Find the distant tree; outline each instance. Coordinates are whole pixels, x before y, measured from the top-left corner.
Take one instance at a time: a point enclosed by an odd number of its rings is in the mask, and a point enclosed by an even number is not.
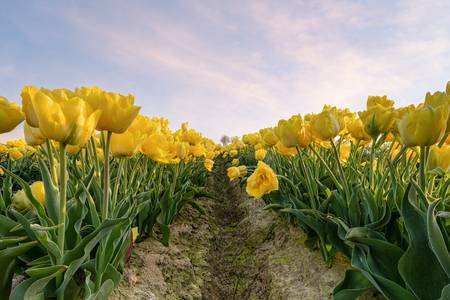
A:
[[[230,139],[231,140],[229,136],[225,135],[223,135],[220,140],[223,145],[224,146],[230,143]]]

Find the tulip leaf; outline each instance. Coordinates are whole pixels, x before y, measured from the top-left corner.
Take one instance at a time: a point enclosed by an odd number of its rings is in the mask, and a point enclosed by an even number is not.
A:
[[[401,212],[410,238],[409,246],[399,261],[399,271],[406,284],[418,298],[422,300],[435,299],[440,298],[442,289],[450,282],[440,263],[429,245],[430,241],[427,230],[427,217],[425,213],[412,205],[411,202],[416,202],[416,189],[410,184],[408,187],[402,202]]]
[[[59,220],[58,221],[59,211],[59,192],[57,188],[54,184],[50,173],[47,167],[43,161],[39,159],[39,165],[45,192],[45,203],[49,217],[51,218],[54,224],[58,224]]]
[[[345,274],[345,278],[337,285],[333,291],[333,300],[352,300],[358,297],[368,289],[372,288],[372,285],[367,279],[359,270],[353,269],[348,269]]]
[[[450,255],[446,246],[445,241],[440,228],[434,215],[435,208],[440,202],[440,200],[436,200],[436,201],[430,204],[428,208],[427,215],[427,230],[429,239],[429,243],[433,252],[436,256],[445,272],[450,278]]]

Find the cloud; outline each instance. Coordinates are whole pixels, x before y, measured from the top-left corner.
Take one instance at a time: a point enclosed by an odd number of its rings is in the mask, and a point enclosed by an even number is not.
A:
[[[195,128],[218,140],[223,133],[237,135],[275,124],[279,118],[286,118],[293,114],[320,110],[325,103],[358,110],[363,109],[367,95],[388,95],[400,105],[421,100],[427,90],[442,90],[448,76],[450,48],[450,20],[446,15],[450,5],[445,1],[398,1],[394,3],[342,1],[222,1],[180,1],[175,4],[150,4],[146,2],[127,6],[120,2],[98,2],[82,5],[76,3],[43,7],[49,20],[58,20],[67,33],[67,39],[94,62],[114,67],[122,73],[112,81],[113,73],[90,74],[90,78],[98,78],[98,82],[114,87],[118,82],[122,91],[134,93],[144,112],[150,115],[161,114],[178,124],[186,120]]]

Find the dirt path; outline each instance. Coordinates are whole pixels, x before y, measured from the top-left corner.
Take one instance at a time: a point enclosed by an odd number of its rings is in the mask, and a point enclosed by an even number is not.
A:
[[[209,180],[208,187],[215,199],[198,199],[205,212],[202,216],[190,207],[185,207],[171,228],[172,233],[170,247],[165,247],[155,239],[149,239],[136,245],[132,257],[120,286],[110,298],[115,300],[186,299],[239,300],[244,299],[293,299],[316,300],[330,299],[334,286],[342,279],[349,262],[343,259],[338,259],[330,270],[323,262],[319,252],[308,250],[304,245],[305,236],[300,229],[288,223],[271,211],[263,211],[263,202],[248,198],[237,183],[229,183],[225,173],[225,166],[218,165]],[[374,299],[370,294],[361,299]]]

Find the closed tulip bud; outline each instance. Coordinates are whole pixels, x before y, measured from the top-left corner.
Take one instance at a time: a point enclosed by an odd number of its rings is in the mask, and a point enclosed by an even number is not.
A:
[[[279,189],[279,185],[277,176],[272,169],[268,165],[261,161],[259,161],[257,167],[254,172],[247,180],[246,190],[249,195],[253,197],[258,199],[267,194],[271,192]]]
[[[316,115],[312,115],[310,123],[311,129],[313,136],[323,141],[327,141],[336,137],[341,131],[344,127],[344,121],[340,119],[338,114],[335,109],[327,109]]]
[[[21,190],[18,190],[14,195],[12,199],[12,206],[19,211],[22,211],[28,209],[32,207],[32,205],[27,196],[26,195],[25,191]]]
[[[268,152],[264,149],[260,149],[256,151],[255,152],[255,159],[259,161],[264,160],[267,153]]]
[[[37,146],[42,144],[45,143],[46,139],[42,134],[39,129],[39,128],[32,127],[26,122],[25,121],[24,128],[24,135],[26,143],[31,146]]]
[[[371,136],[375,140],[381,133],[386,133],[392,128],[396,118],[396,111],[393,107],[394,101],[387,99],[387,96],[380,97],[378,96],[369,96],[367,102],[367,107],[366,111],[360,112],[358,114],[364,125],[364,128],[367,134]]]
[[[342,143],[340,146],[339,150],[339,154],[341,161],[346,162],[347,162],[348,159],[350,155],[351,151],[351,147],[349,143]]]
[[[86,143],[92,135],[100,116],[100,111],[93,111],[89,104],[77,97],[64,100],[57,100],[42,92],[37,92],[32,101],[32,103],[38,119],[40,132],[47,138],[66,144],[74,145]]]
[[[83,145],[67,145],[66,148],[67,153],[71,155],[76,155],[81,150]]]
[[[44,185],[42,181],[36,181],[30,186],[32,193],[34,197],[39,202],[43,205],[45,204],[45,190]]]
[[[239,177],[243,177],[247,175],[247,167],[245,165],[242,165],[238,166],[239,173]]]
[[[0,96],[0,133],[6,133],[11,131],[19,124],[24,120],[24,117],[21,108],[17,104],[13,102],[9,102],[5,97]]]
[[[403,145],[410,147],[419,146],[430,146],[440,141],[444,135],[446,130],[449,111],[448,105],[441,105],[435,108],[429,105],[425,104],[406,114],[398,123],[398,128]]]
[[[134,105],[134,97],[131,95],[126,96],[116,93],[112,93],[106,92],[96,87],[82,87],[75,91],[76,95],[86,100],[94,110],[101,110],[101,115],[97,125],[97,130],[104,130],[116,133],[121,133],[125,132],[139,113],[140,107]]]

